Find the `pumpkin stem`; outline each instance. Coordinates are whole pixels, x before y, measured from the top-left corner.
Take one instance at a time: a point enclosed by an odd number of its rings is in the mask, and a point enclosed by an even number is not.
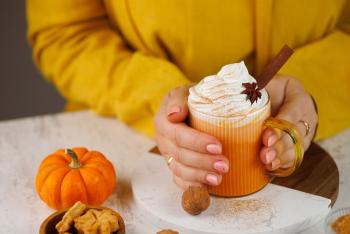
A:
[[[81,164],[76,153],[71,149],[66,149],[66,152],[65,153],[69,155],[72,159],[72,160],[69,165],[71,168],[76,169],[81,167]]]

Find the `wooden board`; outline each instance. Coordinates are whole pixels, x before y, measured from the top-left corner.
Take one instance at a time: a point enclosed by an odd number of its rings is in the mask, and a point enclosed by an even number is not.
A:
[[[272,183],[305,192],[324,197],[331,199],[332,207],[336,200],[338,195],[339,185],[339,172],[336,164],[332,157],[323,149],[319,145],[312,143],[308,150],[305,153],[303,162],[301,166],[295,173],[288,177],[284,178],[275,178]]]
[[[303,162],[300,168],[292,175],[288,177],[284,178],[275,178],[272,183],[308,193],[309,193],[327,198],[331,200],[332,207],[336,200],[338,195],[339,183],[339,172],[335,162],[331,156],[323,149],[318,145],[316,143],[312,143],[308,150],[305,153]],[[160,153],[157,147],[155,147],[149,151],[156,154],[160,154]]]

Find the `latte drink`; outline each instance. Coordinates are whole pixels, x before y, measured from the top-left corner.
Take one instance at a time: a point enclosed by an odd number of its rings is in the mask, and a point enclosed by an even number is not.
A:
[[[224,174],[220,185],[209,187],[209,192],[214,195],[228,197],[237,196],[241,196],[253,193],[261,189],[268,183],[270,179],[259,157],[259,153],[262,143],[262,134],[265,122],[270,116],[270,111],[271,107],[269,97],[265,89],[260,90],[260,97],[252,102],[244,92],[245,88],[242,84],[254,84],[256,81],[248,72],[244,62],[226,65],[215,75],[206,77],[199,83],[190,89],[190,94],[188,99],[188,103],[190,112],[190,125],[199,131],[207,133],[215,137],[222,143],[223,149],[223,155],[228,158],[230,165],[229,172]]]

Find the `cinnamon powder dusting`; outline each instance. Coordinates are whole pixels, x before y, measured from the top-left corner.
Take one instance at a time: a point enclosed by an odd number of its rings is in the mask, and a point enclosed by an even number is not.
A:
[[[215,215],[224,223],[230,222],[238,231],[249,231],[254,232],[263,229],[269,229],[272,223],[272,219],[274,218],[275,214],[274,208],[269,200],[264,198],[259,198],[255,199],[250,199],[246,200],[234,199],[229,202],[225,201],[225,205],[221,204],[220,199],[215,199],[216,207],[221,207],[215,211]]]

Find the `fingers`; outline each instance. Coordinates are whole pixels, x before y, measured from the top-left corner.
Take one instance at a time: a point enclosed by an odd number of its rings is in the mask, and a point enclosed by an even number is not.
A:
[[[267,165],[272,163],[272,161],[276,159],[277,155],[277,153],[275,149],[271,147],[272,148],[268,147],[263,147],[260,152],[260,158],[263,163]]]
[[[260,159],[265,165],[268,170],[274,170],[280,167],[288,167],[293,164],[294,156],[294,145],[292,140],[289,135],[278,130],[274,129],[266,128],[263,134],[263,147],[260,152]]]
[[[311,132],[307,133],[307,129],[305,125],[300,121],[298,121],[295,125],[296,127],[299,131],[304,140],[303,143],[304,148],[307,149],[309,146],[311,142],[311,138],[312,138]]]
[[[171,141],[164,140],[162,143],[163,148],[168,149],[164,151],[163,150],[162,154],[168,157],[172,156],[178,162],[186,166],[210,172],[220,173],[224,173],[228,172],[229,168],[229,163],[227,158],[222,155],[214,155],[204,154],[196,152],[182,148],[180,148],[170,142]]]
[[[263,144],[268,147],[269,147],[276,143],[276,141],[280,138],[282,133],[279,130],[270,128],[266,128],[263,132],[263,138],[262,136]]]
[[[304,117],[312,113],[316,113],[313,102],[311,97],[304,89],[301,83],[297,80],[293,78],[289,78],[286,83],[284,96],[284,100],[278,111],[276,118],[283,119],[295,124]]]
[[[188,87],[173,89],[163,101],[161,106],[154,119],[154,123],[156,131],[156,141],[160,151],[166,158],[174,157],[169,166],[174,176],[174,182],[180,187],[185,189],[191,185],[218,185],[221,181],[222,177],[219,173],[224,173],[228,171],[228,159],[222,155],[222,147],[220,142],[214,137],[196,130],[186,125],[183,121],[187,118],[188,112],[187,101],[188,91]]]
[[[228,167],[229,163],[226,157],[219,155],[213,155],[203,154],[191,151],[183,148],[179,148],[169,140],[163,139],[160,143],[162,149],[161,152],[166,158],[173,157],[173,160],[169,163],[169,167],[175,177],[174,178],[174,182],[182,188],[186,188],[190,185],[196,184],[203,184],[215,186],[220,184],[222,179],[220,173],[224,173],[228,171]]]
[[[293,147],[289,148],[285,148],[284,145],[283,141],[279,141],[272,147],[263,147],[260,152],[260,157],[261,161],[265,164],[266,169],[271,170],[275,170],[280,167],[285,168],[287,168],[293,165],[294,159],[294,149]]]
[[[178,148],[176,156],[176,160],[184,165],[194,168],[195,168],[208,171],[213,171],[221,173],[225,173],[228,172],[229,168],[228,167],[229,163],[226,157],[225,157],[221,155],[213,155],[203,154],[188,150],[183,148]]]
[[[276,117],[277,118],[286,120],[295,125],[295,126],[301,135],[304,139],[304,147],[307,148],[311,141],[314,134],[315,128],[318,120],[317,115],[311,96],[303,90],[298,91],[300,92],[293,91],[293,94],[286,96],[286,100],[281,107]],[[306,129],[304,125],[301,120],[307,122],[310,126],[311,130],[309,134],[306,134]]]
[[[265,165],[268,170],[275,170],[280,167],[285,168],[292,166],[294,161],[294,145],[292,140],[289,135],[279,130],[275,129],[267,128],[263,133],[263,144],[264,146],[261,150],[259,155],[261,160]],[[311,141],[312,140],[307,138],[310,136],[306,136],[306,131],[305,126],[300,122],[296,122],[295,126],[299,131],[303,138],[303,142],[304,148],[307,148]]]
[[[179,147],[202,153],[218,154],[222,154],[222,146],[220,142],[216,138],[205,133],[203,133],[190,127],[183,123],[171,124],[165,122],[159,131],[160,134],[169,138]]]
[[[274,159],[270,164],[265,165],[265,168],[270,171],[273,171],[279,168],[281,164],[281,162],[279,158]]]
[[[180,163],[175,160],[173,160],[170,164],[169,166],[174,175],[186,181],[194,182],[204,184],[215,186],[219,185],[221,183],[222,177],[220,174],[205,171],[186,166]]]
[[[174,123],[183,122],[187,118],[188,112],[187,98],[189,93],[188,89],[190,88],[186,87],[181,87],[172,90],[169,92],[167,98],[168,100],[166,110],[167,108],[167,116],[168,120]]]
[[[169,139],[174,142],[177,146],[189,149],[198,152],[203,153],[218,154],[222,154],[222,147],[220,142],[214,137],[208,134],[203,133],[188,126],[184,123],[173,123],[169,121],[164,113],[160,110],[157,114],[154,119],[154,123],[156,131],[156,138],[165,138]]]
[[[221,154],[222,152],[222,146],[220,142],[214,137],[189,127],[185,124],[177,124],[174,129],[173,134],[173,139],[178,146],[181,147],[198,152],[202,153]]]
[[[162,141],[160,139],[168,139],[170,140],[179,147],[194,151],[201,153],[218,154],[219,156],[222,152],[222,146],[220,142],[214,137],[196,130],[190,127],[183,123],[172,124],[166,120],[156,119],[155,122],[156,130],[157,132],[156,139],[158,139],[157,143]]]
[[[198,152],[203,153],[218,154],[222,154],[222,147],[219,141],[214,137],[196,130],[186,125],[183,121],[187,117],[188,113],[187,103],[188,87],[183,87],[172,90],[165,99],[162,104],[160,109],[156,115],[154,119],[154,123],[156,130],[156,137],[159,138],[163,137],[168,138],[175,142],[177,146]],[[175,115],[177,117],[171,117],[172,121],[169,121],[169,114],[171,116]],[[171,122],[173,121],[177,123]]]
[[[304,104],[304,98],[300,96],[296,96],[294,99],[290,99],[286,100],[280,109],[276,117],[277,118],[286,120],[292,123],[295,123],[301,119],[305,113],[305,112],[303,109],[306,107],[302,104]]]
[[[317,122],[317,115],[311,96],[305,91],[300,83],[294,79],[290,78],[289,77],[285,90],[283,102],[278,111],[276,118],[285,120],[293,124],[302,137],[304,149],[308,148],[312,140]],[[262,139],[264,147],[260,150],[260,158],[268,170],[274,170],[280,167],[289,167],[293,164],[294,156],[294,145],[289,135],[279,130],[269,128],[264,130]],[[307,122],[310,126],[310,132],[307,134],[306,128],[302,121]]]

